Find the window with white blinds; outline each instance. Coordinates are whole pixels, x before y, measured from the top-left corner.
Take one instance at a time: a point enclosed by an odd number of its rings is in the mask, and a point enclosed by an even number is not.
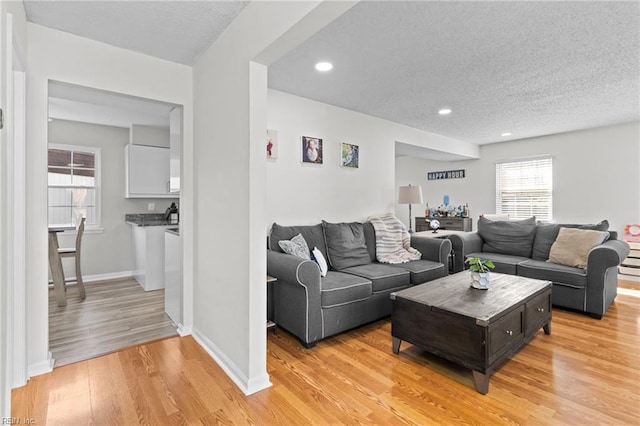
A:
[[[49,225],[66,224],[78,225],[83,216],[87,219],[86,223],[88,228],[100,227],[100,148],[84,146],[58,145],[49,144],[48,153],[48,217]]]
[[[523,219],[534,216],[539,220],[552,221],[552,157],[537,157],[530,159],[496,163],[496,213],[509,215],[510,219]]]

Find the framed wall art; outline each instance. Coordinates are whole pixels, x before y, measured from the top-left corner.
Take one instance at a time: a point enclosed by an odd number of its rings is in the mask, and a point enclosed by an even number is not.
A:
[[[277,130],[272,130],[268,129],[266,136],[266,154],[268,159],[276,159],[278,155],[278,134]]]
[[[341,167],[359,168],[359,146],[354,144],[342,143],[341,146]]]
[[[306,136],[302,136],[301,146],[302,150],[302,162],[304,163],[323,164],[323,140],[320,138],[310,137]]]

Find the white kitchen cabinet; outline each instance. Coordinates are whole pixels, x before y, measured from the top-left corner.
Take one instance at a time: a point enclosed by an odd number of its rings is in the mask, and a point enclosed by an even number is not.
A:
[[[169,161],[170,173],[170,192],[176,195],[180,193],[181,154],[182,140],[182,115],[183,107],[175,107],[170,113],[170,157]]]
[[[161,289],[165,287],[165,230],[168,226],[142,226],[132,225],[133,238],[132,238],[134,258],[134,268],[133,275],[136,280],[143,288],[146,291]]]
[[[134,145],[129,144],[125,146],[125,164],[126,198],[175,198],[176,195],[169,192],[169,161],[170,149],[161,147]]]
[[[182,241],[178,232],[169,229],[165,231],[165,310],[165,311],[175,324],[180,326],[182,323],[183,288],[182,275]]]

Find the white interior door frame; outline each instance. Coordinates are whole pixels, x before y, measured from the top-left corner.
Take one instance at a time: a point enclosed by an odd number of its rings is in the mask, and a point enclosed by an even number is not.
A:
[[[26,184],[25,165],[26,123],[25,119],[26,77],[18,50],[13,41],[13,16],[7,13],[5,38],[7,58],[4,71],[6,78],[7,112],[5,119],[7,138],[4,186],[6,204],[4,229],[6,233],[5,247],[6,265],[5,277],[7,284],[6,310],[7,318],[6,329],[8,346],[4,349],[8,378],[7,382],[10,388],[22,387],[27,382],[26,349],[26,294],[25,263],[25,229]]]

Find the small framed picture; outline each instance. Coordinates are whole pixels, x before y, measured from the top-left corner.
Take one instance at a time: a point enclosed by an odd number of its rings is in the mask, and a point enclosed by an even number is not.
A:
[[[268,129],[266,137],[266,153],[268,159],[276,159],[278,154],[278,133],[276,130],[272,130]]]
[[[359,146],[357,145],[346,143],[341,143],[341,167],[359,168]]]
[[[321,138],[317,138],[305,136],[302,136],[302,162],[305,163],[323,164],[323,141]]]

